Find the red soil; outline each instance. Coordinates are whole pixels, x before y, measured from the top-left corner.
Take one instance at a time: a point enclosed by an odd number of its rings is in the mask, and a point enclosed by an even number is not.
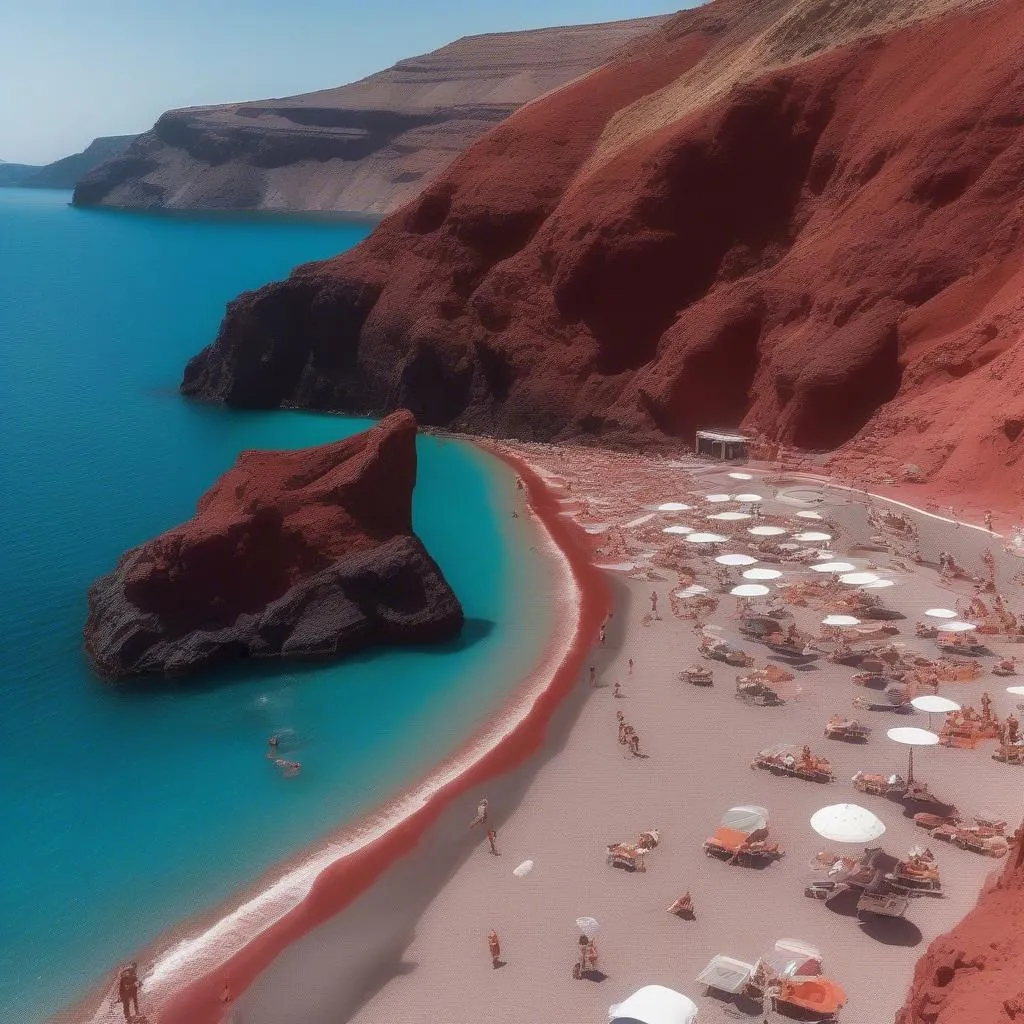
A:
[[[526,107],[474,145],[432,186],[355,250],[235,301],[216,343],[188,366],[184,389],[240,405],[297,404],[377,411],[406,404],[422,422],[524,437],[686,438],[700,425],[741,426],[803,449],[837,450],[836,467],[878,479],[912,461],[931,479],[951,488],[988,488],[1005,477],[1008,495],[1024,495],[1024,349],[1020,344],[1024,140],[1018,99],[1024,85],[1024,8],[1010,0],[925,20],[828,50],[825,4],[797,17],[792,3],[715,2],[682,14],[608,66]],[[770,26],[797,36],[793,58],[758,75],[759,50],[731,89],[701,105],[692,95],[713,95],[713,76]],[[684,117],[665,116],[688,79]]]
[[[416,847],[444,810],[465,793],[479,790],[480,784],[520,765],[542,748],[549,723],[563,698],[580,680],[593,641],[611,606],[607,578],[590,563],[588,539],[577,526],[560,515],[561,505],[536,473],[523,461],[504,453],[500,454],[523,478],[529,503],[567,559],[582,598],[577,627],[548,688],[517,727],[499,745],[437,793],[436,797],[377,841],[338,862],[319,877],[305,900],[220,967],[198,978],[159,1009],[160,1024],[217,1024],[227,1011],[219,998],[227,981],[233,998],[239,996],[284,948],[346,907],[386,872],[389,866]]]
[[[1024,1019],[1024,829],[1022,825],[1004,867],[983,890],[977,906],[949,933],[933,941],[917,966],[912,987],[906,1003],[897,1018],[897,1024],[1007,1024]]]

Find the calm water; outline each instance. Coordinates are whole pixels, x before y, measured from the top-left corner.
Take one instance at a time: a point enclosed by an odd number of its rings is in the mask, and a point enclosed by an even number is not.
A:
[[[124,550],[190,516],[199,496],[245,447],[294,448],[332,440],[362,428],[360,421],[291,413],[233,413],[188,403],[175,393],[184,361],[214,335],[226,300],[304,263],[354,245],[367,229],[335,223],[149,217],[69,208],[70,193],[0,190],[0,581],[0,796],[5,832],[0,858],[0,1019],[32,1022],[71,1000],[122,958],[186,915],[215,905],[268,867],[369,807],[438,760],[488,714],[535,658],[542,641],[541,567],[524,525],[509,536],[510,479],[475,449],[421,438],[415,525],[462,600],[470,621],[464,640],[450,648],[375,653],[329,667],[273,666],[203,684],[120,695],[93,680],[80,648],[86,589]],[[266,736],[288,730],[305,771],[296,779],[279,778],[264,757]]]

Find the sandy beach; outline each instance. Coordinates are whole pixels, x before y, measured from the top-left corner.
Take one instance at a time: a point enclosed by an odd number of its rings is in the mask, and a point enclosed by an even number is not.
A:
[[[747,522],[707,521],[706,515],[743,505],[705,502],[706,494],[762,494],[762,522],[833,531],[832,552],[895,583],[878,594],[886,606],[903,614],[892,641],[936,659],[935,641],[914,638],[914,624],[928,607],[951,607],[973,591],[969,580],[943,581],[937,570],[939,551],[947,551],[972,574],[983,574],[983,550],[995,553],[997,587],[1019,612],[1019,560],[1003,554],[998,539],[985,531],[898,509],[913,525],[913,543],[870,524],[864,495],[749,467],[747,482],[729,478],[729,468],[540,446],[518,446],[503,453],[526,459],[546,482],[547,500],[558,499],[562,520],[582,528],[613,586],[614,610],[603,646],[591,622],[592,651],[575,668],[571,688],[553,711],[542,749],[478,772],[396,861],[344,909],[294,939],[249,976],[241,961],[209,979],[206,994],[226,983],[235,989],[222,1017],[237,1024],[398,1020],[556,1024],[606,1020],[607,1008],[647,982],[671,986],[699,1001],[702,1021],[725,1021],[757,1011],[706,995],[694,978],[716,952],[752,961],[781,937],[801,938],[822,949],[827,973],[847,989],[846,1021],[891,1021],[906,993],[915,961],[930,940],[954,924],[973,904],[983,880],[998,862],[942,843],[935,845],[945,894],[913,899],[904,920],[864,923],[803,896],[817,852],[860,853],[820,839],[807,825],[811,813],[827,804],[854,800],[878,813],[888,828],[879,845],[898,857],[927,839],[898,802],[855,792],[849,779],[858,770],[905,773],[907,751],[886,738],[885,730],[896,725],[928,726],[927,715],[853,710],[852,669],[819,658],[784,686],[785,706],[752,707],[734,698],[736,668],[698,658],[695,623],[674,613],[669,595],[694,578],[721,598],[704,631],[739,645],[765,665],[768,649],[739,635],[736,599],[722,593],[707,551],[663,530],[674,523],[733,534],[718,550],[751,551]],[[916,775],[965,813],[994,811],[1015,826],[1021,813],[1019,769],[992,761],[992,742],[970,751],[935,747],[918,752]],[[729,805],[751,803],[766,806],[785,857],[761,871],[707,858],[701,846]],[[757,750],[780,741],[805,744],[831,761],[836,781],[822,785],[750,769]],[[1004,717],[1015,705],[987,655],[980,679],[942,684],[938,692],[978,708],[982,691],[991,693],[995,713]],[[643,874],[615,869],[605,862],[605,846],[652,828],[662,833]],[[578,915],[600,920],[600,980],[572,979]],[[825,739],[824,722],[834,712],[858,717],[874,730],[866,745]],[[617,741],[616,711],[621,710],[640,736],[642,757],[632,757]],[[466,828],[485,795],[500,856],[490,855],[483,828]],[[698,661],[714,670],[715,686],[701,689],[679,679],[679,671]],[[816,577],[805,563],[761,559],[784,574],[779,584]],[[791,607],[798,629],[820,634],[821,606]],[[697,919],[682,921],[665,910],[685,889],[693,893]],[[491,927],[501,936],[503,967],[493,969],[486,944]],[[536,866],[526,878],[513,877],[512,868],[529,858]],[[689,503],[689,510],[658,512],[664,502]],[[650,591],[658,592],[660,619],[651,616]],[[798,511],[815,511],[825,523],[796,517]],[[1012,650],[995,639],[988,645],[995,655]],[[741,582],[742,567],[728,571],[731,583]]]

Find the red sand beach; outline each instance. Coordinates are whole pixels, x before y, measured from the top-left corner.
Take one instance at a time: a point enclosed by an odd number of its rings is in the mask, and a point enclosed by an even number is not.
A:
[[[395,828],[321,872],[305,899],[216,968],[167,997],[147,986],[151,1019],[178,1024],[292,1024],[335,1021],[476,1024],[485,997],[488,1019],[501,1024],[601,1021],[609,1005],[646,982],[666,984],[701,1000],[701,1021],[726,1021],[735,1010],[704,994],[693,978],[715,952],[752,960],[781,936],[797,936],[822,948],[828,971],[849,993],[848,1020],[892,1020],[906,994],[915,963],[930,941],[966,914],[995,861],[942,844],[939,854],[945,897],[915,900],[896,930],[860,925],[802,896],[816,852],[831,846],[809,831],[807,817],[823,804],[854,800],[876,812],[888,826],[881,845],[898,857],[926,838],[898,804],[855,792],[848,780],[856,770],[904,771],[906,753],[885,738],[886,727],[927,724],[922,714],[855,713],[875,730],[865,746],[822,739],[823,721],[836,710],[850,714],[850,669],[821,661],[793,681],[785,709],[750,708],[732,699],[734,669],[712,662],[716,684],[708,690],[681,683],[678,671],[699,659],[694,625],[676,614],[675,589],[695,577],[718,591],[713,562],[665,527],[704,518],[737,504],[702,505],[705,494],[748,490],[764,494],[764,521],[783,522],[803,510],[816,510],[836,533],[835,554],[894,580],[894,588],[877,593],[904,614],[896,640],[934,658],[933,643],[914,639],[914,622],[926,608],[967,598],[967,584],[940,580],[932,567],[941,548],[976,573],[992,535],[911,512],[920,564],[913,563],[905,542],[873,536],[862,494],[833,489],[802,473],[781,477],[751,466],[749,483],[730,480],[725,467],[552,445],[492,445],[525,480],[529,505],[565,558],[580,609],[557,666],[534,679],[536,700],[504,739],[436,792]],[[934,748],[921,755],[919,775],[965,812],[995,810],[1015,825],[1020,812],[1016,769],[993,761],[988,746],[971,751]],[[705,857],[700,846],[728,805],[751,802],[766,806],[787,856],[763,872],[731,867]],[[827,787],[749,770],[750,759],[760,748],[777,741],[804,742],[832,761],[836,781]],[[592,912],[605,926],[599,940],[606,979],[600,984],[572,981],[573,917]],[[644,875],[631,875],[604,864],[604,845],[654,826],[664,833]],[[998,715],[1010,710],[1001,682],[986,672],[973,681],[944,684],[942,694],[976,706],[982,690],[991,691]],[[725,595],[705,626],[764,660],[760,647],[735,635],[734,599]],[[489,857],[483,831],[465,829],[481,796],[488,796],[500,857]],[[615,743],[615,709],[637,727],[645,757],[632,758]],[[997,552],[1000,587],[1019,603],[1019,560]],[[780,567],[787,583],[814,576],[802,561],[759,552],[763,564]],[[686,888],[695,894],[697,921],[681,923],[664,910]],[[733,551],[750,545],[746,524],[718,520],[698,526],[728,532]],[[507,967],[495,972],[487,955],[486,934],[498,930]],[[815,630],[821,611],[793,608],[800,630]],[[529,857],[538,865],[528,879],[513,878],[511,868]],[[695,506],[688,511],[661,512],[657,505],[673,500]],[[651,589],[660,594],[660,620],[649,613]],[[614,616],[608,621],[609,578],[614,580]],[[596,689],[585,682],[591,664],[598,668]],[[612,697],[612,682],[622,685],[623,700]],[[608,642],[594,644],[603,622]],[[822,526],[792,517],[804,529]],[[887,503],[873,498],[874,514]]]
[[[561,516],[557,498],[525,461],[510,453],[498,453],[521,475],[528,501],[554,552],[562,554],[560,569],[571,592],[562,603],[562,620],[553,631],[555,648],[510,703],[514,723],[510,730],[498,721],[470,741],[466,750],[438,768],[431,779],[445,781],[414,811],[387,828],[383,834],[322,870],[302,901],[252,937],[239,950],[203,973],[202,963],[193,963],[185,976],[195,980],[165,992],[147,982],[149,1017],[163,1024],[212,1024],[222,1019],[225,1009],[223,995],[226,983],[233,998],[238,996],[284,949],[347,906],[420,842],[425,833],[457,798],[530,758],[542,745],[552,715],[575,684],[610,603],[607,578],[593,566],[585,536],[575,524]],[[117,1020],[120,1014],[105,995],[101,1004],[72,1019]],[[524,713],[515,721],[515,713],[524,693],[531,695]],[[497,729],[501,734],[496,742],[491,734]],[[280,873],[268,885],[280,881]]]

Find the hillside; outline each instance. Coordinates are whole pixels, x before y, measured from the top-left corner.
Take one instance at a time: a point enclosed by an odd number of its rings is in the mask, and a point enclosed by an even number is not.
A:
[[[835,4],[827,0],[717,0],[678,16],[609,65],[526,107],[480,140],[415,201],[383,223],[361,246],[232,302],[216,341],[187,367],[183,391],[240,406],[295,405],[376,412],[407,405],[421,421],[470,431],[547,439],[582,437],[645,443],[684,437],[705,424],[739,427],[799,448],[834,452],[834,466],[880,478],[912,461],[940,486],[1024,492],[1024,348],[1020,343],[1024,138],[1019,96],[1024,80],[1024,9],[1009,0],[987,4],[916,0]]]
[[[32,187],[62,189],[72,189],[80,178],[86,175],[101,163],[124,152],[136,137],[132,135],[101,137],[95,138],[84,151],[66,157],[49,164],[35,168],[18,183],[24,187]]]
[[[288,98],[169,111],[121,157],[98,168],[75,190],[75,204],[137,208],[317,210],[376,215],[389,212],[416,195],[466,147],[523,104],[597,67],[632,39],[650,32],[667,19],[659,17],[610,23],[466,37],[430,53],[412,58],[353,84]]]

